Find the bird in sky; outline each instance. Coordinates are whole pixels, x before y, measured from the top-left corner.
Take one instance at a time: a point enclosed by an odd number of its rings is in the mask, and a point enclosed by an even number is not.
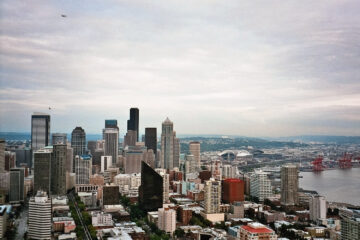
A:
[[[61,17],[65,18],[68,17],[64,14],[62,14]]]

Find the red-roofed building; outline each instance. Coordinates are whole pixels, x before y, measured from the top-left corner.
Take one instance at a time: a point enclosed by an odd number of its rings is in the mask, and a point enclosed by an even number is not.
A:
[[[243,181],[239,179],[229,178],[230,179],[225,179],[222,183],[222,199],[224,203],[232,203],[236,201],[244,201],[244,181]]]
[[[260,223],[254,222],[247,225],[245,225],[241,226],[239,230],[240,232],[240,240],[276,240],[277,236],[275,232],[270,228]]]

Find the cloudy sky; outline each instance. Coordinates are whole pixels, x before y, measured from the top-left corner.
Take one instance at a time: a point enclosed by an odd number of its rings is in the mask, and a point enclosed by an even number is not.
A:
[[[52,131],[69,132],[76,126],[81,125],[89,133],[101,133],[106,117],[118,119],[121,134],[125,131],[129,108],[135,106],[140,109],[140,127],[160,127],[163,120],[168,116],[174,123],[175,130],[180,134],[230,134],[248,136],[286,136],[303,134],[360,135],[360,1],[332,0],[323,1],[305,0],[224,1],[220,0],[174,1],[164,0],[142,1],[138,0],[60,1],[43,1],[1,0],[0,8],[0,131],[30,131],[31,113],[35,111],[48,112],[51,105]]]

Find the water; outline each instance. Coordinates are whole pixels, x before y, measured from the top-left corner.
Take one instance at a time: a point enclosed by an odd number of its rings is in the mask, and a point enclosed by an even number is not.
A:
[[[319,172],[301,172],[300,175],[304,177],[300,179],[300,187],[307,190],[315,190],[321,195],[325,196],[328,201],[340,202],[352,204],[360,206],[360,168],[354,168],[350,169],[342,169],[330,170]]]

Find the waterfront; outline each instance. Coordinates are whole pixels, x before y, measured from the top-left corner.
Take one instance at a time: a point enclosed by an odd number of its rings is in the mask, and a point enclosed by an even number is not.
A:
[[[331,170],[319,172],[299,172],[302,177],[299,184],[301,188],[308,190],[315,190],[321,195],[325,196],[328,201],[337,202],[341,202],[348,203],[360,206],[360,168],[354,168],[350,169],[341,169]]]

